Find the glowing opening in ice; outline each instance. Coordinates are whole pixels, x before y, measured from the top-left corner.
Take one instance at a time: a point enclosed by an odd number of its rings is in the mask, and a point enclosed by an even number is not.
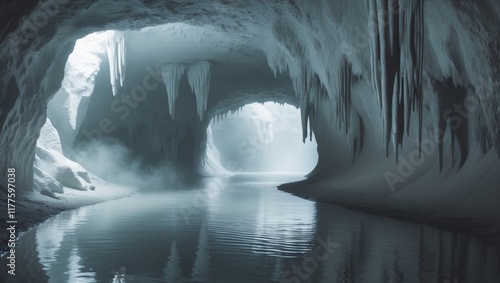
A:
[[[313,170],[318,160],[317,146],[315,138],[310,141],[302,142],[302,135],[300,110],[291,105],[268,102],[263,104],[257,103],[247,104],[238,111],[219,117],[214,117],[210,123],[213,142],[220,155],[220,160],[223,167],[231,172],[272,172],[295,173],[307,173]]]
[[[101,61],[105,54],[108,37],[106,32],[96,32],[88,35],[76,41],[73,51],[69,56],[65,66],[64,77],[61,83],[61,87],[48,103],[47,108],[47,120],[42,128],[38,139],[33,171],[34,175],[34,190],[41,191],[48,188],[53,193],[63,193],[64,187],[80,190],[92,190],[96,188],[91,182],[88,173],[81,165],[69,159],[72,142],[82,121],[82,113],[86,112],[89,100],[94,90],[95,80],[99,70]]]
[[[61,84],[61,88],[54,96],[49,103],[49,118],[53,118],[53,122],[57,123],[61,120],[69,120],[69,125],[73,131],[78,128],[77,118],[80,105],[82,100],[91,96],[94,88],[94,80],[99,70],[102,59],[106,50],[107,35],[106,32],[98,32],[86,36],[76,41],[74,49],[68,58],[65,68],[65,75]],[[52,112],[67,113],[68,117],[54,117]]]

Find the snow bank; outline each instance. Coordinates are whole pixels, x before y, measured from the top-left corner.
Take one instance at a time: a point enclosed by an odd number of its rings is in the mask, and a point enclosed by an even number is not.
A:
[[[49,119],[47,119],[45,125],[41,128],[40,137],[37,142],[36,155],[34,165],[34,188],[38,191],[42,191],[45,187],[57,193],[63,193],[63,187],[80,190],[94,190],[95,186],[90,183],[90,179],[86,170],[79,164],[68,159],[63,155],[59,137],[57,131],[52,125]]]

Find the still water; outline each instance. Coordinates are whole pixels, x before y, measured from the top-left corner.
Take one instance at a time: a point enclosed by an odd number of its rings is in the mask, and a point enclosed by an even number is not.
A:
[[[474,237],[348,210],[328,204],[306,200],[278,191],[275,187],[281,183],[298,180],[301,176],[283,175],[237,175],[232,177],[204,179],[195,189],[143,194],[124,199],[64,212],[46,221],[22,237],[17,247],[17,273],[15,277],[0,278],[2,282],[145,282],[253,282],[486,282],[500,282],[500,252],[498,247],[489,245]]]

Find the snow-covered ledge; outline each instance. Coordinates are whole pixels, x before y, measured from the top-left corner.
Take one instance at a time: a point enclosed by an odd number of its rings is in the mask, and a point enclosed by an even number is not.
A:
[[[34,189],[44,194],[48,194],[55,197],[53,193],[63,193],[63,187],[80,190],[95,190],[95,186],[91,185],[91,181],[87,171],[79,164],[66,158],[63,154],[59,136],[56,129],[52,125],[48,118],[41,130],[40,137],[37,142],[37,146],[34,167]]]

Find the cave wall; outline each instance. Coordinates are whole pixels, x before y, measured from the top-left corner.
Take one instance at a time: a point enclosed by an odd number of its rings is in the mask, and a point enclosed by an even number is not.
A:
[[[318,145],[319,164],[312,174],[314,180],[332,179],[331,187],[366,193],[361,188],[371,182],[381,196],[395,191],[386,175],[403,188],[427,187],[422,194],[423,199],[428,198],[425,193],[451,179],[447,186],[468,187],[481,178],[486,186],[496,186],[498,179],[500,137],[498,44],[500,4],[492,0],[479,3],[452,1],[377,0],[363,1],[233,1],[229,2],[176,0],[167,2],[127,1],[118,5],[112,1],[59,1],[49,7],[40,4],[0,46],[0,62],[5,63],[0,75],[2,94],[1,170],[11,167],[18,169],[18,186],[28,191],[32,186],[32,168],[36,139],[45,120],[47,100],[59,89],[65,63],[76,39],[95,31],[111,29],[124,30],[169,23],[182,22],[196,26],[210,25],[233,40],[236,45],[248,45],[264,53],[271,71],[289,77],[302,112],[304,139],[314,131]],[[195,118],[195,108],[187,113],[193,135],[184,143],[196,163],[203,149],[192,149],[203,144],[207,118],[237,106],[231,97],[254,94],[262,99],[273,100],[263,89],[235,85],[222,96],[210,96],[208,117],[199,123]],[[156,119],[147,118],[139,111],[132,111],[133,115],[139,115],[133,124],[124,125],[115,135],[122,138],[149,134],[143,126],[152,121],[169,121],[165,111]],[[411,157],[419,163],[411,174],[400,174],[402,164]],[[425,140],[436,142],[437,149],[422,157]],[[98,87],[92,98],[110,96],[109,89],[101,92]],[[165,106],[165,93],[158,88],[158,104]],[[124,84],[133,86],[133,78],[129,72]],[[465,116],[454,106],[469,106]],[[458,174],[466,182],[459,184],[453,180]],[[406,197],[405,192],[414,190],[404,189],[399,196]],[[37,21],[36,29],[26,26]],[[457,117],[463,125],[455,127]],[[168,133],[154,136],[168,138]],[[225,84],[214,82],[211,87]],[[1,176],[0,181],[5,184],[5,176]],[[134,141],[127,141],[134,147]]]

